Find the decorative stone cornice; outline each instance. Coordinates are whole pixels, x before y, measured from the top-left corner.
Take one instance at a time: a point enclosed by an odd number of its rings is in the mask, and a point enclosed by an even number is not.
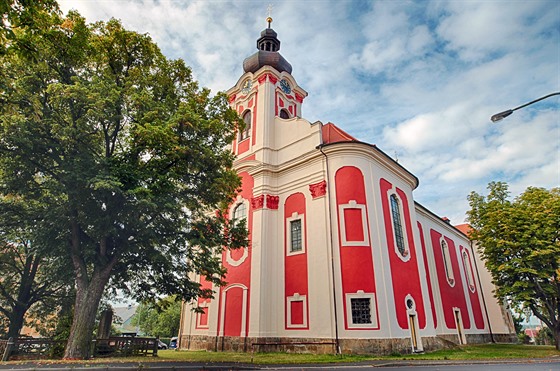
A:
[[[279,196],[267,194],[262,194],[262,195],[251,198],[251,205],[254,210],[267,209],[274,210],[278,210],[279,200]]]
[[[258,209],[262,209],[264,206],[264,195],[259,195],[261,196],[254,197],[251,199],[251,203],[252,207],[254,210]]]
[[[278,209],[279,201],[279,196],[270,195],[266,195],[266,207],[272,210],[276,210]]]
[[[323,181],[313,184],[309,184],[309,189],[311,193],[313,199],[323,196],[326,194],[326,182],[324,179]]]
[[[278,78],[271,73],[268,72],[264,74],[260,76],[259,76],[257,80],[259,84],[262,84],[266,82],[268,77],[268,81],[272,83],[272,84],[276,84],[278,80]]]

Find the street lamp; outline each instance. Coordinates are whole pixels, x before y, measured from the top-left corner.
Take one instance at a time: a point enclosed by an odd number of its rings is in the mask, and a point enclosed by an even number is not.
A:
[[[515,111],[522,108],[537,102],[556,95],[560,95],[560,92],[555,92],[542,97],[522,105],[493,115],[492,117],[491,115],[491,120],[492,122],[496,122],[501,120],[512,114]]]

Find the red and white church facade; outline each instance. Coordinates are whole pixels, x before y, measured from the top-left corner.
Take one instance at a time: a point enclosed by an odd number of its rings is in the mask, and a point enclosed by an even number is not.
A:
[[[413,352],[440,348],[450,344],[511,340],[515,333],[510,313],[493,297],[490,277],[464,232],[464,226],[458,229],[413,200],[413,190],[419,185],[416,177],[374,145],[359,141],[331,123],[310,122],[302,118],[302,106],[307,95],[292,76],[292,66],[279,54],[280,42],[269,24],[257,42],[258,51],[243,62],[244,74],[228,92],[230,103],[245,121],[246,127],[231,145],[236,157],[234,165],[242,179],[242,189],[230,209],[230,218],[246,218],[250,240],[247,248],[223,252],[222,262],[227,269],[226,286],[214,287],[203,277],[195,277],[203,286],[214,290],[214,298],[183,304],[178,346],[182,349],[234,350],[242,351],[283,349],[320,352],[369,353]],[[198,306],[202,311],[191,311]]]

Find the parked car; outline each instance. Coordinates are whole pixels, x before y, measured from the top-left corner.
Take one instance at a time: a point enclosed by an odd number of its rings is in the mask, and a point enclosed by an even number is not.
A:
[[[169,344],[169,348],[172,349],[176,349],[177,347],[177,339],[179,338],[175,337],[172,337]]]
[[[167,344],[166,344],[160,340],[158,338],[158,349],[168,349],[168,348]]]

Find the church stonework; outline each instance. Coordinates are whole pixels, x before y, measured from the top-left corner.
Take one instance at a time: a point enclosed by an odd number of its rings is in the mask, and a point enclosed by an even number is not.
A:
[[[422,352],[459,344],[515,340],[511,317],[503,316],[504,308],[493,296],[490,276],[465,233],[465,225],[455,227],[413,200],[413,191],[418,185],[418,179],[374,145],[361,142],[331,123],[310,122],[302,118],[302,105],[308,94],[292,76],[292,67],[280,53],[280,42],[270,23],[257,41],[257,52],[243,61],[244,73],[228,93],[230,104],[246,122],[246,129],[232,141],[231,149],[236,156],[234,165],[243,181],[241,191],[232,204],[229,215],[246,218],[250,241],[247,248],[223,252],[222,261],[227,273],[225,287],[214,286],[203,277],[193,276],[204,288],[213,288],[214,297],[183,304],[178,348],[218,351],[279,351],[329,353],[361,353],[380,354]],[[202,309],[194,313],[193,306]]]

